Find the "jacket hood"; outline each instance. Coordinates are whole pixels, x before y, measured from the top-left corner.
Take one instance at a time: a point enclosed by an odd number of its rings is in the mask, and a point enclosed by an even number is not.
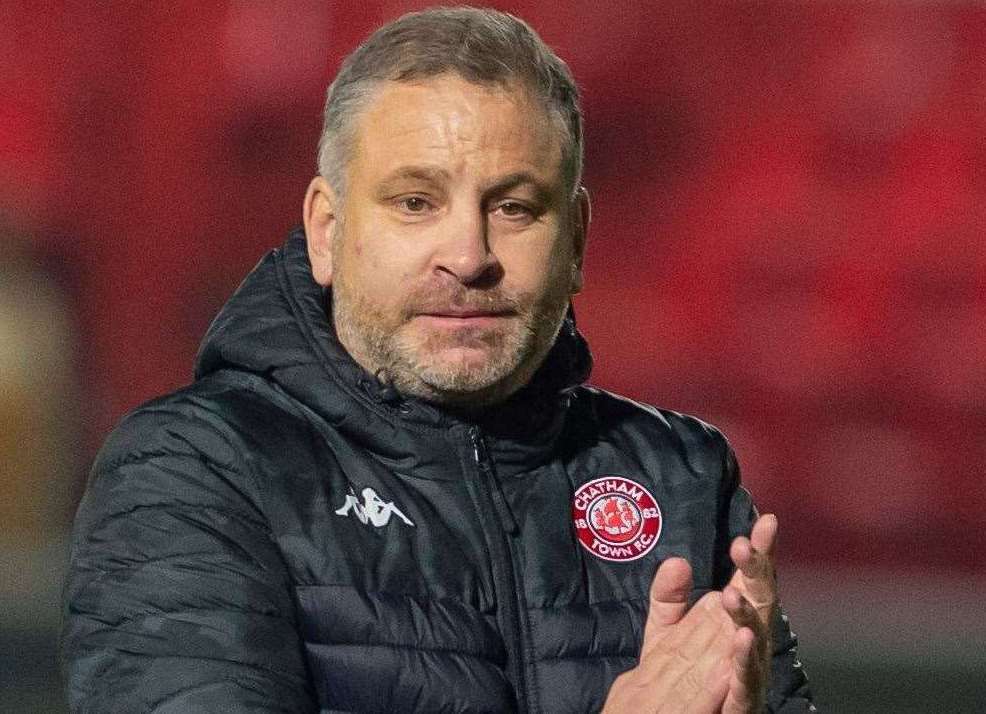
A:
[[[434,430],[446,431],[457,423],[473,423],[483,428],[488,437],[515,454],[498,454],[501,460],[525,462],[551,443],[560,431],[571,391],[587,379],[592,363],[587,343],[575,326],[574,314],[570,308],[554,345],[530,383],[507,401],[468,419],[450,413],[433,404],[400,394],[390,386],[380,382],[358,365],[338,342],[327,307],[327,295],[312,276],[303,229],[294,230],[283,245],[267,254],[237,289],[209,327],[196,359],[195,378],[199,378],[226,368],[255,373],[272,382],[337,427],[387,439],[409,430],[434,436]],[[375,445],[386,451],[386,443]]]

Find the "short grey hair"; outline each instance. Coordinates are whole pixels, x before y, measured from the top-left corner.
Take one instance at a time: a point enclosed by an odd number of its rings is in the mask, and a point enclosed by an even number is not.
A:
[[[383,81],[412,81],[453,73],[472,83],[511,88],[519,84],[530,92],[567,135],[562,143],[563,169],[568,187],[573,194],[580,185],[583,161],[583,133],[578,88],[568,67],[523,20],[497,10],[458,7],[454,8],[435,8],[408,14],[378,29],[345,60],[327,92],[323,130],[319,141],[317,171],[341,194],[344,190],[344,174],[354,143],[355,119]]]

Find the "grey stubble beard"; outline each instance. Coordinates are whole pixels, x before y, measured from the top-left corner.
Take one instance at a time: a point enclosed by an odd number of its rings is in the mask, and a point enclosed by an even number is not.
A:
[[[509,298],[495,290],[478,290],[459,284],[451,284],[441,290],[426,286],[411,292],[402,312],[398,317],[383,315],[357,286],[347,283],[344,263],[336,267],[332,300],[332,317],[339,340],[359,365],[380,380],[389,382],[401,393],[436,403],[467,410],[480,409],[503,401],[526,384],[543,361],[557,336],[568,304],[569,293],[559,280],[536,304],[530,294]],[[457,332],[452,336],[436,332],[417,340],[404,329],[416,315],[432,306],[442,307],[453,304],[488,309],[512,309],[516,313],[508,319],[519,322],[502,331],[479,329]],[[439,360],[438,356],[443,349],[466,345],[486,347],[489,357],[479,366]]]

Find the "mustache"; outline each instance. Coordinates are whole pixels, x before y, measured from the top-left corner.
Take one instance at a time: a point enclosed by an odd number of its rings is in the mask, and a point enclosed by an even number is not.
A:
[[[503,294],[499,289],[474,290],[459,285],[445,288],[417,290],[405,303],[404,313],[408,318],[416,315],[442,313],[451,311],[495,313],[515,313],[520,310],[521,300]]]

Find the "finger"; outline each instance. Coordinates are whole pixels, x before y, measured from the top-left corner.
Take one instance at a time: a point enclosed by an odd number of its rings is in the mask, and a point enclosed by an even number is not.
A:
[[[723,592],[723,607],[730,615],[737,628],[733,644],[733,658],[734,664],[727,704],[724,707],[723,712],[746,712],[759,709],[760,705],[755,703],[764,698],[769,657],[769,629],[758,614],[757,610],[739,591],[732,587],[727,587]]]
[[[648,617],[645,625],[644,638],[645,643],[656,634],[653,630],[670,626],[680,621],[686,612],[688,596],[692,589],[692,574],[691,567],[685,559],[676,557],[667,559],[659,566],[651,585]]]
[[[740,588],[757,606],[770,605],[776,599],[776,587],[773,560],[773,556],[777,532],[777,519],[772,515],[764,515],[757,520],[749,539],[742,536],[735,538],[730,548],[730,555],[738,571],[731,584]]]
[[[727,694],[722,709],[722,714],[744,714],[762,709],[766,688],[766,675],[760,659],[757,655],[756,638],[751,628],[742,627],[736,633],[733,641],[732,660],[733,664]]]
[[[777,538],[779,523],[777,517],[773,514],[764,514],[758,518],[753,527],[750,537],[751,544],[757,552],[765,554],[769,558],[773,558]]]
[[[768,568],[772,568],[778,530],[778,522],[775,516],[771,514],[766,514],[758,518],[754,525],[749,538],[742,536],[736,538],[731,545],[730,554],[735,564],[749,577],[764,577]]]
[[[739,590],[732,586],[727,586],[722,592],[722,606],[737,628],[748,628],[758,636],[764,632],[764,624],[756,608]]]

